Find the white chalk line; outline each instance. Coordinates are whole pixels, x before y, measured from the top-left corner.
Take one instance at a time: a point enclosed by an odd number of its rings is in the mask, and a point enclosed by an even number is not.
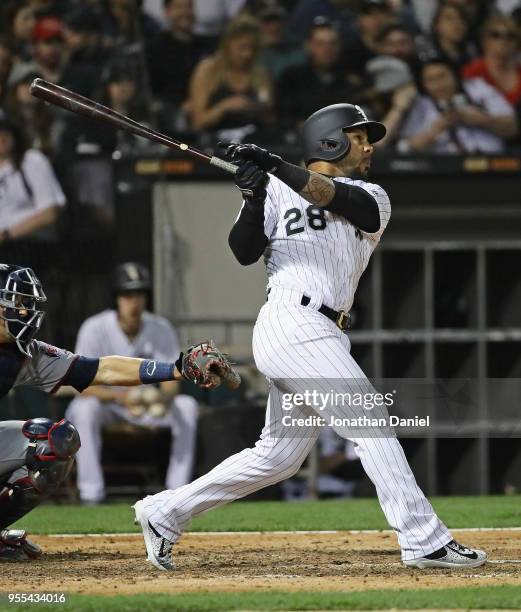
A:
[[[185,532],[191,536],[254,536],[264,535],[268,536],[273,535],[317,535],[340,534],[358,535],[363,534],[394,534],[394,530],[309,530],[279,531],[276,530],[272,531],[191,531]],[[93,538],[108,537],[142,537],[141,532],[125,532],[123,533],[76,533],[48,534],[48,537],[61,538],[76,538],[89,537]],[[483,527],[481,528],[453,528],[453,531],[462,532],[496,532],[521,531],[521,527]]]

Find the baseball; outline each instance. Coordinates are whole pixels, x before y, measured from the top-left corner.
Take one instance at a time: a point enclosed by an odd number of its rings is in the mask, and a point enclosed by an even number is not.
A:
[[[166,407],[164,403],[158,402],[156,402],[148,406],[148,412],[151,416],[155,418],[159,418],[163,417],[166,413]]]

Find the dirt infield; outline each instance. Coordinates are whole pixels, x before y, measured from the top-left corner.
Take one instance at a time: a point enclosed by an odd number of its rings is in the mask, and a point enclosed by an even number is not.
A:
[[[158,572],[146,560],[141,536],[59,537],[37,536],[33,538],[44,548],[45,555],[37,561],[13,564],[6,562],[0,564],[1,582],[9,580],[9,591],[61,591],[106,594],[157,592],[276,590],[337,591],[391,588],[421,588],[521,584],[521,563],[511,562],[521,559],[521,531],[468,532],[458,535],[461,542],[486,549],[490,559],[501,562],[487,564],[481,568],[465,570],[416,570],[405,568],[401,563],[394,535],[386,533],[352,534],[348,532],[309,534],[186,534],[175,547],[176,572]]]

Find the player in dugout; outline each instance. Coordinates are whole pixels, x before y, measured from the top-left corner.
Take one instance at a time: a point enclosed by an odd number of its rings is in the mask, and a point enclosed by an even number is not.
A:
[[[104,477],[101,460],[102,448],[102,427],[113,423],[128,422],[138,426],[152,426],[170,429],[173,440],[165,486],[171,490],[191,481],[195,450],[198,413],[198,403],[192,396],[178,393],[177,382],[166,381],[155,387],[140,387],[129,389],[118,387],[92,387],[74,399],[65,414],[78,430],[82,441],[82,447],[77,456],[77,483],[82,503],[91,505],[103,502],[105,495]],[[113,354],[164,361],[175,360],[179,352],[177,334],[169,320],[146,310],[152,288],[150,271],[139,262],[125,262],[115,268],[113,276],[114,309],[107,309],[85,320],[79,329],[75,352],[88,357],[101,357]]]
[[[40,280],[30,267],[0,263],[0,398],[6,396],[13,388],[24,385],[31,386],[52,394],[63,385],[70,385],[80,392],[93,385],[135,386],[187,379],[204,388],[214,388],[223,382],[231,388],[238,388],[240,379],[228,360],[211,342],[192,345],[173,362],[117,356],[94,358],[84,357],[35,339],[44,318],[43,305],[47,300]],[[6,529],[57,490],[68,474],[80,445],[80,437],[74,425],[65,419],[55,422],[47,418],[34,418],[26,421],[18,420],[0,421],[0,560],[23,560],[40,557],[41,547],[27,539],[26,531]]]

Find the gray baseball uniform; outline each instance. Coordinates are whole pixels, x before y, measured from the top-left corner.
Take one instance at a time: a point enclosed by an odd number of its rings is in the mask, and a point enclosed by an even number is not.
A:
[[[20,386],[32,386],[49,393],[56,391],[63,382],[71,384],[81,391],[89,384],[90,373],[81,381],[82,375],[77,373],[82,369],[79,356],[37,340],[33,340],[29,346],[32,357],[28,358],[20,352],[14,343],[0,344],[0,397],[6,395],[13,388]],[[0,421],[0,482],[3,478],[8,481],[23,476],[21,472],[25,463],[27,447],[29,441],[22,433],[22,426],[25,421],[16,420]],[[74,364],[79,367],[72,378],[68,380],[73,371]]]

